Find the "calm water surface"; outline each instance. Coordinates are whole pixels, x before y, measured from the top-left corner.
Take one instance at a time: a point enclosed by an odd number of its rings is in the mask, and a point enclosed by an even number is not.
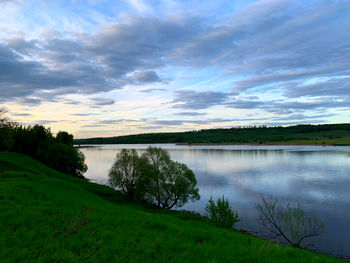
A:
[[[215,199],[224,195],[242,219],[237,227],[253,232],[258,232],[263,236],[256,221],[257,216],[254,204],[261,199],[261,195],[277,197],[280,204],[295,203],[300,202],[306,211],[316,215],[327,223],[325,233],[313,240],[315,250],[343,256],[350,256],[350,147],[294,146],[181,146],[170,144],[152,144],[168,150],[172,159],[186,164],[196,175],[201,197],[199,201],[187,204],[180,209],[192,210],[204,214],[205,205],[211,196]],[[94,147],[82,148],[81,151],[86,155],[86,162],[89,168],[85,176],[93,181],[103,184],[107,183],[108,171],[114,160],[116,153],[123,148],[135,148],[141,153],[150,145],[138,144],[136,145],[103,145]]]

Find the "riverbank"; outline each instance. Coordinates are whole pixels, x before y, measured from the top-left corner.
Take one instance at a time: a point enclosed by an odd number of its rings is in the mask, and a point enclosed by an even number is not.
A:
[[[60,173],[27,156],[13,153],[0,153],[0,228],[3,232],[0,236],[0,258],[6,262],[83,262],[215,262],[342,262],[332,257],[271,242],[233,230],[228,230],[212,226],[204,218],[186,213],[173,211],[146,210],[139,204],[129,202],[113,189]]]
[[[286,146],[290,145],[303,146],[350,146],[350,140],[346,139],[337,139],[333,140],[329,139],[331,140],[304,140],[282,141],[266,142],[256,143],[229,143],[231,142],[223,143],[175,143],[176,145],[197,146],[213,146],[232,145],[242,145],[259,146],[270,145],[268,146],[279,145]]]

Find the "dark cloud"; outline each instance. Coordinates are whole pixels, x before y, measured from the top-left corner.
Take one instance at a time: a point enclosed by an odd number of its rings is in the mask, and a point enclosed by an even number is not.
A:
[[[176,115],[185,116],[202,116],[206,115],[206,113],[192,112],[180,112],[176,113]]]
[[[37,120],[35,124],[45,125],[58,122],[60,121],[52,120],[39,120],[38,122]]]
[[[20,98],[19,101],[21,104],[25,104],[31,106],[36,106],[42,103],[42,100],[41,99],[33,98],[23,97],[25,98]]]
[[[292,88],[287,89],[285,95],[290,98],[296,98],[305,96],[306,97],[341,97],[350,95],[350,76],[345,78],[333,79],[323,81],[312,84],[306,85],[297,85]]]
[[[228,95],[228,93],[220,92],[208,91],[198,92],[191,90],[182,90],[180,91],[175,92],[176,96],[174,100],[171,102],[175,105],[173,105],[174,108],[191,109],[204,109],[208,108],[212,106],[218,105],[222,103],[227,99]]]
[[[86,116],[97,115],[101,115],[97,113],[73,113],[69,115],[76,116]]]
[[[140,90],[140,92],[149,93],[149,92],[158,91],[166,91],[166,89],[160,88],[152,88],[148,89]]]
[[[137,128],[142,129],[149,130],[156,129],[160,129],[164,127],[159,125],[157,126],[137,126]]]
[[[82,128],[91,128],[102,127],[105,125],[99,124],[89,124],[80,126]]]
[[[289,114],[295,111],[317,110],[332,109],[337,109],[348,108],[349,102],[348,104],[348,99],[338,100],[328,100],[324,99],[318,100],[314,100],[305,102],[291,101],[293,102],[287,101],[282,101],[273,100],[269,101],[257,100],[242,100],[238,99],[225,103],[225,106],[234,108],[239,109],[261,109],[269,112],[281,114]]]
[[[140,120],[130,119],[111,119],[107,120],[102,120],[95,122],[98,124],[119,124],[125,122],[135,122],[135,123],[139,122],[143,122],[146,120],[142,119]]]
[[[157,120],[152,122],[153,123],[157,125],[172,126],[183,125],[184,121],[180,120]]]
[[[91,100],[93,103],[93,105],[100,106],[102,106],[111,105],[115,103],[114,99],[104,98],[92,98]]]
[[[11,113],[12,116],[30,116],[33,114],[27,113]]]
[[[134,78],[139,82],[146,83],[159,82],[161,81],[159,77],[155,71],[145,70],[143,71],[138,71],[134,73]]]

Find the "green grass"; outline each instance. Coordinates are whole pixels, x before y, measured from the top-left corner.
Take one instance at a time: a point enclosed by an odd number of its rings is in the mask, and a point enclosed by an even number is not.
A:
[[[329,256],[278,244],[232,230],[228,230],[214,227],[202,218],[187,213],[146,210],[139,204],[127,202],[122,196],[110,188],[85,181],[57,172],[26,156],[13,153],[0,153],[0,262],[7,262],[212,262],[342,262]]]

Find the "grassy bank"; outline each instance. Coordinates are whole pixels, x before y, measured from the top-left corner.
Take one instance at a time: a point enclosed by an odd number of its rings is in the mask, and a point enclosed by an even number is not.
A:
[[[57,172],[26,156],[13,153],[0,153],[0,256],[1,262],[294,262],[343,262],[329,256],[274,243],[232,230],[226,230],[212,226],[199,217],[179,212],[168,212],[147,210],[135,203],[128,202],[114,190]]]

